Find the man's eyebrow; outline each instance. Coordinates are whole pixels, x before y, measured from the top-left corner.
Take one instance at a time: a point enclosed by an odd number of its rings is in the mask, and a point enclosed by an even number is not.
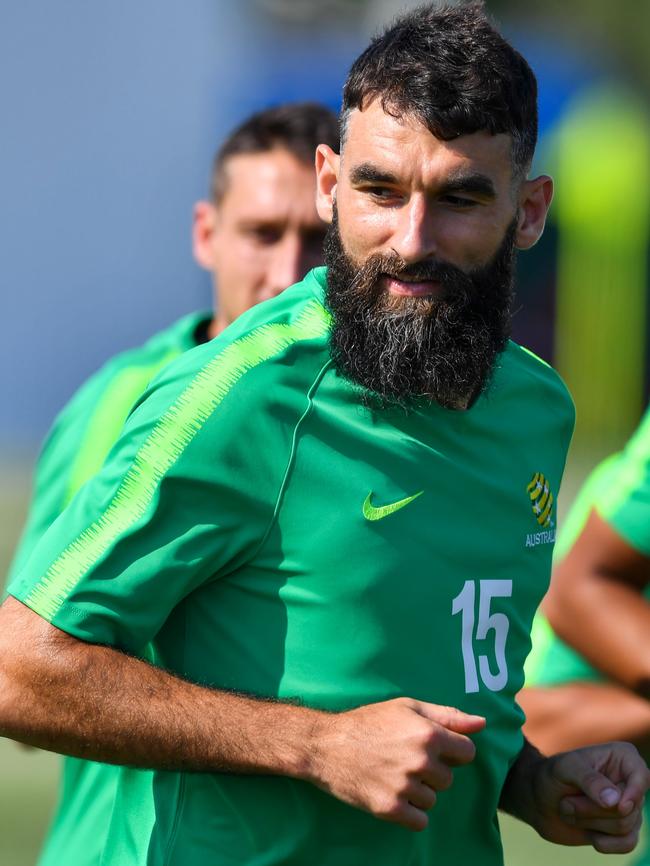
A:
[[[397,176],[389,172],[380,169],[369,162],[364,162],[351,169],[350,176],[350,180],[352,184],[371,183],[378,183],[397,184],[398,180]]]
[[[475,194],[487,199],[496,199],[496,191],[492,180],[486,175],[479,172],[468,172],[461,169],[459,171],[451,173],[441,186],[437,193],[444,195],[462,192]],[[399,180],[396,175],[386,170],[381,169],[369,162],[364,162],[350,169],[350,182],[356,185],[365,183],[399,185]]]
[[[262,216],[242,216],[237,222],[240,227],[247,228],[275,228],[283,225],[285,221],[280,218],[269,218]]]
[[[492,180],[487,176],[478,172],[473,172],[469,173],[461,171],[451,174],[441,186],[440,194],[447,194],[461,192],[472,193],[488,199],[492,199],[496,198],[496,191]]]

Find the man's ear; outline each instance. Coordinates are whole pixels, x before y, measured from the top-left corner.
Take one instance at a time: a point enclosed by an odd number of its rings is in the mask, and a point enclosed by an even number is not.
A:
[[[218,216],[216,206],[209,201],[199,201],[194,205],[193,214],[192,239],[192,249],[195,260],[202,268],[212,271],[214,267],[214,257],[213,240],[217,228]]]
[[[333,151],[328,145],[320,144],[316,151],[317,198],[316,203],[319,215],[324,222],[331,223],[333,214],[333,205],[335,200],[340,162],[340,156]]]
[[[536,243],[543,233],[546,218],[553,196],[553,179],[545,174],[534,179],[524,181],[519,192],[519,203],[517,229],[515,243],[517,248],[523,250],[528,249]]]

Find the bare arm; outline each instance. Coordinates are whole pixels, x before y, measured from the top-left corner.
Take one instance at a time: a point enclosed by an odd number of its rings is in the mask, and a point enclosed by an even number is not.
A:
[[[585,527],[570,552],[556,570],[544,606],[545,613],[558,635],[587,658],[589,662],[609,677],[645,697],[650,695],[650,607],[642,593],[650,578],[650,561],[627,543],[593,510]]]
[[[476,750],[467,734],[480,730],[486,721],[449,708],[403,698],[332,714],[279,702],[265,701],[195,685],[110,648],[88,644],[58,630],[11,597],[0,608],[0,734],[40,747],[105,762],[166,769],[287,775],[310,782],[348,803],[416,831],[427,825],[426,811],[435,804],[436,792],[452,785],[452,767],[472,761]]]
[[[39,747],[91,759],[140,767],[199,771],[278,772],[295,775],[306,773],[309,756],[296,746],[298,730],[305,735],[321,715],[310,710],[218,692],[189,683],[151,665],[104,646],[86,644],[53,627],[15,599],[9,597],[2,607],[0,655],[0,711],[2,734]],[[277,733],[253,763],[253,752],[247,738],[251,717],[261,717],[264,725],[272,726]],[[237,747],[225,748],[219,737],[233,728],[239,731]]]
[[[624,687],[610,682],[590,682],[584,681],[551,686],[527,687],[520,692],[518,701],[526,715],[524,734],[546,754],[551,754],[588,745],[615,740],[632,741],[643,754],[648,755],[650,743],[650,703]]]

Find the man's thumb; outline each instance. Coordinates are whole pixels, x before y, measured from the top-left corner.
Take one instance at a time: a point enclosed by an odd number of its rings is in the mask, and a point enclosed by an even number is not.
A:
[[[617,786],[606,776],[581,762],[576,762],[574,779],[565,777],[564,781],[575,784],[594,802],[606,808],[614,807],[620,801],[621,793]]]

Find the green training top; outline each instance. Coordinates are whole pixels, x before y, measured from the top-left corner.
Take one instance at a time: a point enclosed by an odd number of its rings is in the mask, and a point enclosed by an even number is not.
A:
[[[109,361],[82,386],[58,415],[45,442],[37,464],[34,489],[26,525],[10,571],[10,581],[15,578],[39,539],[85,482],[99,470],[116,439],[136,399],[140,397],[153,377],[166,363],[197,344],[197,333],[211,318],[209,312],[187,316],[153,337],[142,346],[119,354]],[[37,866],[99,866],[117,786],[118,770],[112,766],[65,757],[57,806]]]
[[[184,317],[165,330],[156,334],[142,346],[120,353],[106,363],[80,387],[56,418],[45,441],[38,459],[33,492],[26,524],[9,572],[8,583],[20,572],[36,543],[86,481],[99,470],[116,440],[133,405],[159,370],[180,354],[196,345],[196,330],[212,317],[207,313],[194,313]]]
[[[309,784],[287,778],[122,769],[101,866],[173,866],[279,864],[479,864],[493,866],[503,863],[496,811],[505,775],[522,746],[521,715],[514,698],[521,686],[533,614],[548,584],[554,535],[555,503],[575,414],[564,385],[548,366],[512,342],[500,358],[491,388],[465,413],[426,403],[408,413],[365,405],[358,388],[334,372],[328,351],[329,319],[323,305],[324,268],[277,298],[251,310],[217,339],[182,356],[160,375],[131,414],[110,459],[44,537],[10,592],[53,624],[81,639],[108,644],[141,656],[152,643],[162,665],[193,681],[336,711],[404,695],[486,715],[488,728],[476,736],[475,762],[456,771],[453,788],[440,794],[427,831],[415,834],[350,807]]]

